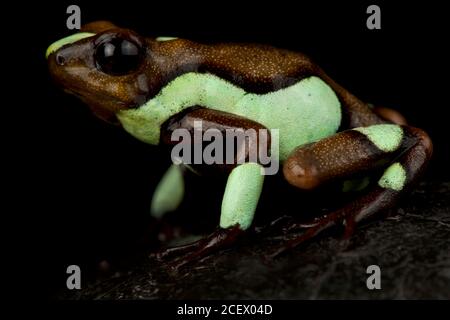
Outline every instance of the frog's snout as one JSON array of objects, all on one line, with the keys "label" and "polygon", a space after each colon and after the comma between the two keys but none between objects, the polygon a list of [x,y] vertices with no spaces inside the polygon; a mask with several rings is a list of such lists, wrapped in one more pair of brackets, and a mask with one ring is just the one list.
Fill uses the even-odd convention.
[{"label": "frog's snout", "polygon": [[57,51],[62,48],[62,47],[73,43],[86,38],[91,37],[95,35],[94,33],[84,32],[80,32],[67,37],[61,39],[53,43],[47,48],[45,56],[47,58],[53,53]]},{"label": "frog's snout", "polygon": [[79,73],[89,69],[90,52],[93,51],[91,41],[79,41],[95,34],[87,33],[78,33],[71,36],[64,38],[53,43],[47,48],[46,54],[49,70],[51,75],[59,84],[68,89],[76,82],[74,80]]},{"label": "frog's snout", "polygon": [[89,56],[84,51],[88,51],[83,48],[74,47],[70,46],[65,46],[51,53],[47,58],[49,65],[56,68],[63,69],[63,67],[72,68],[77,68],[81,70],[80,68],[87,68],[89,63]]},{"label": "frog's snout", "polygon": [[49,72],[54,81],[60,86],[62,86],[65,90],[76,93],[80,93],[80,88],[86,89],[85,86],[86,76],[92,68],[93,59],[92,58],[94,46],[91,40],[87,38],[94,34],[86,33],[80,33],[64,38],[55,42],[48,47],[46,54]]},{"label": "frog's snout", "polygon": [[[49,72],[55,83],[67,92],[76,96],[89,106],[95,115],[109,122],[116,122],[116,113],[122,110],[139,106],[146,101],[150,88],[147,84],[147,75],[140,68],[145,65],[145,58],[146,48],[144,39],[128,30],[117,29],[100,33],[81,32],[54,42],[47,48],[46,55]],[[96,24],[91,29],[110,28],[110,25]]]}]

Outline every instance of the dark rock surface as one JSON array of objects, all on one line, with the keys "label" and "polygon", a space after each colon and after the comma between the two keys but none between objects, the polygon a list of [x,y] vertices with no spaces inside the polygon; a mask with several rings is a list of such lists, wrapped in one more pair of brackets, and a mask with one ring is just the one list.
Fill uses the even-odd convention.
[{"label": "dark rock surface", "polygon": [[[450,183],[427,183],[420,184],[401,206],[388,218],[360,227],[348,242],[340,241],[338,233],[296,249],[268,264],[262,262],[261,256],[280,242],[276,236],[259,239],[208,258],[176,275],[171,275],[155,261],[146,258],[128,271],[93,282],[78,292],[61,294],[60,298],[69,299],[450,299]],[[381,268],[381,290],[368,290],[366,286],[366,268],[374,263]]]}]

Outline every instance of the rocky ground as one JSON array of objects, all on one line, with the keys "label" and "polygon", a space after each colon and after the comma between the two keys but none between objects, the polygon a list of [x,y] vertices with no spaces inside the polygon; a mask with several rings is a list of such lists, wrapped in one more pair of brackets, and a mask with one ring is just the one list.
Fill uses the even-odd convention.
[{"label": "rocky ground", "polygon": [[[426,182],[419,185],[410,197],[388,218],[360,227],[348,242],[341,241],[338,235],[326,237],[294,250],[268,264],[263,262],[261,256],[280,242],[277,234],[255,240],[222,253],[210,257],[176,275],[171,274],[155,261],[146,257],[127,271],[110,275],[92,282],[79,291],[61,294],[58,298],[71,299],[450,299],[450,183],[436,183]],[[366,286],[366,268],[374,263],[381,268],[381,290],[368,290]]]}]

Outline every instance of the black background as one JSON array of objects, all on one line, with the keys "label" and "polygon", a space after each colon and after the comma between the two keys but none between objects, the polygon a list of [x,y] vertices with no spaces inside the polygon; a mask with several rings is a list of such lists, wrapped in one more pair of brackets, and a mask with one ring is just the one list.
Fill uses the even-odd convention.
[{"label": "black background", "polygon": [[[167,165],[167,158],[155,147],[144,145],[119,129],[111,127],[95,119],[81,102],[59,90],[51,81],[46,67],[45,50],[50,43],[72,33],[66,29],[66,9],[69,4],[80,4],[83,23],[104,19],[147,36],[176,36],[204,42],[218,41],[259,42],[304,52],[312,57],[334,79],[363,100],[397,109],[403,113],[412,125],[425,129],[434,140],[435,156],[427,174],[427,179],[449,180],[448,113],[449,108],[447,70],[448,51],[445,47],[448,37],[444,8],[437,4],[404,2],[386,3],[377,1],[339,4],[320,1],[270,1],[266,3],[240,1],[176,2],[168,1],[127,1],[118,2],[59,1],[34,3],[11,9],[5,15],[21,18],[20,22],[8,26],[17,55],[9,59],[15,68],[14,89],[18,90],[14,103],[15,116],[23,122],[7,121],[14,151],[19,157],[17,174],[22,177],[18,186],[19,198],[14,214],[20,221],[16,239],[24,240],[29,264],[39,261],[40,278],[45,284],[46,294],[65,285],[65,267],[71,263],[90,267],[103,259],[128,256],[137,248],[149,222],[148,212],[152,191]],[[366,7],[373,3],[380,5],[382,13],[382,30],[366,29]]]}]

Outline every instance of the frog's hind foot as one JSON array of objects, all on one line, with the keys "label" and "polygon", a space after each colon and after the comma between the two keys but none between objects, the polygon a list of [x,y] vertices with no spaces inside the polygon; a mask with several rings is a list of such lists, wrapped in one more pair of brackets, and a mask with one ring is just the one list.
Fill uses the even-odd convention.
[{"label": "frog's hind foot", "polygon": [[150,258],[156,259],[157,261],[162,262],[170,260],[170,258],[175,258],[193,250],[198,247],[198,241],[188,244],[171,247],[167,247],[159,250],[150,254]]},{"label": "frog's hind foot", "polygon": [[240,239],[245,232],[237,226],[227,228],[219,228],[208,236],[197,241],[184,245],[167,248],[156,253],[153,257],[161,261],[166,262],[166,266],[172,271],[176,272],[182,267],[202,259],[221,250],[229,248],[233,244]]},{"label": "frog's hind foot", "polygon": [[265,257],[269,260],[273,259],[290,250],[295,248],[304,243],[318,236],[322,232],[331,228],[342,224],[345,225],[344,239],[348,239],[353,233],[355,229],[356,223],[354,214],[349,212],[337,211],[327,215],[323,216],[314,220],[309,223],[301,223],[291,220],[281,228],[284,234],[289,233],[303,231],[300,235],[296,236],[285,241]]}]

